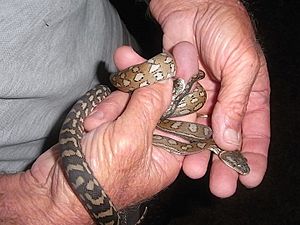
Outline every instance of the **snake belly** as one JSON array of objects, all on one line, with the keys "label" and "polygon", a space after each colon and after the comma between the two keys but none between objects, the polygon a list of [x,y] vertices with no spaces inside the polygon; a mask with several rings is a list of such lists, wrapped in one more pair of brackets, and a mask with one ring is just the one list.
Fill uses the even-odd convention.
[{"label": "snake belly", "polygon": [[[61,148],[61,160],[63,169],[68,182],[79,199],[94,220],[97,225],[117,225],[121,223],[119,214],[110,199],[100,185],[86,161],[81,145],[81,141],[84,134],[84,127],[83,123],[85,119],[101,101],[109,95],[110,91],[108,87],[102,85],[98,85],[89,91],[76,102],[67,116],[63,124],[60,132],[59,141]],[[175,134],[186,139],[190,143],[183,143],[167,137],[159,135],[153,135],[153,145],[163,148],[173,153],[184,155],[197,153],[205,150],[209,150],[218,155],[224,163],[241,174],[247,174],[250,170],[247,164],[247,160],[237,151],[233,153],[222,150],[215,144],[211,137],[212,131],[210,127],[198,124],[179,121],[169,120],[170,117],[186,115],[194,112],[203,106],[206,99],[206,93],[202,86],[195,81],[204,78],[204,72],[200,71],[197,75],[193,76],[190,81],[186,84],[179,79],[174,82],[173,95],[171,104],[167,111],[162,117],[157,126],[160,129],[166,132]],[[131,92],[135,90],[175,76],[175,64],[173,59],[168,53],[162,53],[141,64],[130,67],[111,76],[111,83],[122,92]],[[193,85],[197,87],[191,91]]]}]

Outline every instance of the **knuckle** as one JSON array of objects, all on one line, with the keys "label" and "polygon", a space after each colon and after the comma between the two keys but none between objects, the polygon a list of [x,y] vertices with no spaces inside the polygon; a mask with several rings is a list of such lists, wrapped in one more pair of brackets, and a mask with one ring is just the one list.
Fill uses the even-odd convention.
[{"label": "knuckle", "polygon": [[139,105],[143,107],[143,110],[147,117],[148,117],[154,114],[153,112],[157,112],[158,111],[160,115],[166,110],[167,103],[166,98],[163,97],[163,94],[161,90],[154,87],[156,85],[153,85],[153,87],[150,87],[142,88],[136,91],[136,93],[139,97],[138,100],[140,103]]},{"label": "knuckle", "polygon": [[241,120],[244,116],[246,112],[247,108],[246,98],[242,97],[243,98],[239,97],[233,99],[228,103],[227,104],[228,112],[228,116],[233,119],[236,120]]}]

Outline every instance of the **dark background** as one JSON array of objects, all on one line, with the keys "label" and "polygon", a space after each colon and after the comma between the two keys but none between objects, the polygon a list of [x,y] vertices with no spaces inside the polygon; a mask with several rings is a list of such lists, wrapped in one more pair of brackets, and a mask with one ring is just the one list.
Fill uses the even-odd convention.
[{"label": "dark background", "polygon": [[[272,89],[271,98],[271,124],[272,134],[269,152],[269,163],[267,172],[262,184],[253,189],[247,189],[239,185],[236,194],[232,197],[225,199],[216,198],[208,190],[208,173],[203,179],[192,180],[181,174],[173,185],[156,197],[149,203],[150,207],[146,224],[161,225],[214,225],[218,224],[233,225],[293,225],[300,224],[299,199],[300,194],[299,167],[300,162],[299,109],[300,70],[299,31],[299,19],[300,1],[276,0],[271,1],[257,0],[248,1],[246,5],[252,15],[257,29],[257,36],[263,48],[267,59]],[[146,15],[146,5],[132,0],[112,0],[120,15],[130,31],[138,41],[145,57],[149,57],[161,51],[161,32],[159,26]]]}]

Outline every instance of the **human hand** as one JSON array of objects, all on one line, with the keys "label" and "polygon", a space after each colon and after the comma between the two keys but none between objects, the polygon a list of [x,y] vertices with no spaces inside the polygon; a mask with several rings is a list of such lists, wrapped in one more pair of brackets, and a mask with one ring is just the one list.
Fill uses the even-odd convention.
[{"label": "human hand", "polygon": [[[208,101],[198,113],[211,115],[211,125],[214,131],[213,138],[221,148],[228,150],[241,149],[248,160],[251,170],[248,176],[240,176],[235,172],[226,167],[218,158],[214,156],[210,176],[210,188],[213,194],[220,197],[229,197],[235,192],[238,178],[246,187],[255,187],[262,181],[267,165],[267,158],[270,135],[269,96],[270,92],[268,73],[265,58],[259,45],[256,41],[252,25],[246,10],[238,0],[215,0],[209,1],[195,0],[191,1],[177,0],[151,0],[150,5],[150,10],[163,29],[163,46],[165,50],[171,50],[177,43],[185,41],[192,43],[198,54],[192,61],[199,61],[199,68],[204,69],[207,75],[201,83],[208,92]],[[200,178],[205,174],[209,158],[209,152],[202,153],[185,157],[183,164],[183,170],[190,178]],[[201,123],[208,122],[199,116],[197,120]],[[188,44],[186,49],[182,49],[182,52],[190,51]]]},{"label": "human hand", "polygon": [[[91,133],[100,129],[105,133],[110,132],[107,138],[106,145],[95,150],[95,152],[104,151],[112,151],[113,159],[103,157],[101,161],[109,164],[104,166],[98,179],[113,201],[116,204],[112,196],[118,196],[117,199],[124,197],[124,203],[128,203],[128,199],[134,199],[129,202],[136,202],[143,200],[152,196],[166,187],[175,180],[182,166],[183,156],[171,154],[165,150],[158,148],[152,146],[152,140],[153,130],[156,134],[162,132],[154,130],[156,125],[162,114],[166,111],[171,99],[172,87],[170,80],[151,85],[149,89],[142,88],[134,91],[130,98],[128,94],[118,91],[114,92],[100,103],[89,117],[85,121],[85,128]],[[136,53],[129,47],[125,46],[118,49],[115,54],[115,62],[120,71],[128,67],[146,61]],[[181,48],[185,46],[184,44],[178,44],[172,51],[174,57],[177,65],[181,65],[178,73],[182,75],[191,75],[198,72],[198,63],[194,62],[182,64],[183,59],[186,60],[192,56],[192,58],[196,56],[196,51],[193,56],[190,52],[182,53]],[[112,176],[113,173],[115,177],[123,176],[124,184],[117,183],[105,184],[100,180],[109,181],[110,177],[105,177],[105,175]],[[183,117],[186,120],[195,121],[196,114]],[[112,125],[112,130],[106,131],[106,126],[109,130]],[[104,138],[95,137],[95,140]],[[157,116],[153,119],[150,115]],[[89,151],[93,148],[88,147]],[[110,190],[116,191],[111,193]],[[110,149],[107,146],[108,142]]]},{"label": "human hand", "polygon": [[[168,80],[135,91],[132,95],[118,91],[114,92],[105,99],[85,121],[86,133],[82,141],[82,148],[87,161],[101,185],[112,200],[117,209],[121,209],[127,206],[149,198],[166,187],[175,180],[181,168],[184,157],[168,153],[167,151],[152,146],[152,135],[158,121],[170,103],[172,90],[172,82]],[[27,180],[23,186],[28,187],[33,195],[24,195],[33,203],[31,209],[39,208],[39,212],[46,214],[44,218],[46,224],[52,224],[51,220],[61,224],[91,224],[91,219],[66,182],[62,168],[59,163],[60,147],[56,145],[47,151],[38,158],[30,170],[25,173],[23,180]],[[122,47],[116,52],[115,61],[120,70],[144,61],[130,47]],[[183,60],[190,58],[191,54],[180,53],[183,45],[179,44],[173,51],[178,66]],[[183,74],[185,66],[188,74],[197,73],[198,63],[186,63],[180,67]],[[40,214],[27,213],[39,224],[42,220]],[[186,116],[186,120],[196,120],[196,115]],[[65,219],[63,215],[68,215]]]},{"label": "human hand", "polygon": [[76,225],[88,225],[92,224],[92,220],[77,198],[71,190],[65,179],[59,163],[60,149],[58,145],[55,145],[44,153],[38,158],[30,169],[24,172],[13,174],[0,175],[0,224],[24,224],[33,225],[46,224],[51,225],[60,224],[65,225],[69,224]]}]

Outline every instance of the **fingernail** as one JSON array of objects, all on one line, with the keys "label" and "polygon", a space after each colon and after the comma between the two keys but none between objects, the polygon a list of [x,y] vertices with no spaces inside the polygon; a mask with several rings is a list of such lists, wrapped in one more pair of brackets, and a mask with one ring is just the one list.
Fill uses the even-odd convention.
[{"label": "fingernail", "polygon": [[240,134],[233,129],[229,128],[227,128],[224,132],[223,138],[224,136],[224,141],[225,141],[230,144],[239,145],[240,143]]}]

